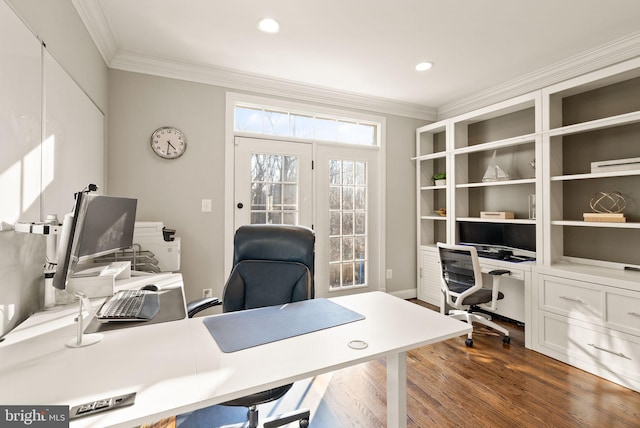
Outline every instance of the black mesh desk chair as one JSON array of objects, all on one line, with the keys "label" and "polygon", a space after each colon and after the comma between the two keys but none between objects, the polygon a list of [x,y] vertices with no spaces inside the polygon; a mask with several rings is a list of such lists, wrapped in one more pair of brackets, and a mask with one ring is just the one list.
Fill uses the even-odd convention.
[{"label": "black mesh desk chair", "polygon": [[[247,225],[239,228],[235,233],[233,267],[224,289],[222,302],[214,298],[202,299],[189,303],[187,307],[189,318],[209,307],[222,304],[224,312],[230,312],[295,302],[314,298],[314,252],[315,236],[313,230],[299,226],[275,225]],[[248,407],[249,428],[258,427],[258,416],[257,405],[280,399],[293,385],[289,384],[224,403],[223,405]],[[279,416],[263,423],[264,428],[279,427],[299,420],[300,427],[308,427],[310,412],[307,408]]]},{"label": "black mesh desk chair", "polygon": [[[503,293],[499,291],[499,276],[511,273],[507,270],[494,270],[488,273],[494,277],[492,289],[483,288],[482,275],[476,249],[470,246],[454,245],[437,243],[441,268],[441,282],[446,304],[455,309],[449,311],[449,316],[471,324],[475,322],[485,325],[503,334],[503,342],[506,344],[510,343],[509,331],[503,327],[491,321],[491,317],[486,314],[473,311],[481,304],[491,303],[490,310],[496,310],[498,301],[504,298]],[[469,347],[473,346],[472,333],[469,333],[465,343]]]}]

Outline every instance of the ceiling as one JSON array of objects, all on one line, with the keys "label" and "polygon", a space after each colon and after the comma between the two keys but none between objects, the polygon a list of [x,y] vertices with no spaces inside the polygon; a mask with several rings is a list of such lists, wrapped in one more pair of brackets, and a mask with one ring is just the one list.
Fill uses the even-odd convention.
[{"label": "ceiling", "polygon": [[[621,56],[640,55],[640,0],[401,0],[387,1],[353,0],[72,0],[108,65],[113,68],[130,69],[155,67],[169,75],[175,72],[224,76],[229,81],[234,76],[273,88],[278,86],[352,96],[384,100],[443,111],[475,96],[509,86],[512,92],[536,89],[529,86],[597,67],[603,56],[613,62]],[[279,34],[262,34],[255,25],[263,17],[276,18],[281,25]],[[432,61],[434,68],[420,73],[413,68],[420,61]]]}]

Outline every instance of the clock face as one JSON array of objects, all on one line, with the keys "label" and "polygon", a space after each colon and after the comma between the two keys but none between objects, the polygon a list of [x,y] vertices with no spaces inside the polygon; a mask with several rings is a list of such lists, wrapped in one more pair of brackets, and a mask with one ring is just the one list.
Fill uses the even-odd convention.
[{"label": "clock face", "polygon": [[151,146],[154,152],[159,156],[166,159],[174,159],[183,155],[186,149],[186,138],[182,132],[176,128],[172,127],[163,127],[156,130],[151,137]]}]

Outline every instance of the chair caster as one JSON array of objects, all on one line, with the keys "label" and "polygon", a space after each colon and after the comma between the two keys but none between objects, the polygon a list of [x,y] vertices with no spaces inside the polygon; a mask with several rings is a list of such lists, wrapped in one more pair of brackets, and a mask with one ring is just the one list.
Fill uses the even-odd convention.
[{"label": "chair caster", "polygon": [[503,343],[506,344],[510,344],[510,336],[504,336],[503,339]]},{"label": "chair caster", "polygon": [[300,428],[307,428],[309,425],[309,420],[307,419],[301,419],[299,422],[299,424]]},{"label": "chair caster", "polygon": [[468,347],[472,347],[473,345],[473,340],[469,338],[468,337],[465,341],[465,345]]}]

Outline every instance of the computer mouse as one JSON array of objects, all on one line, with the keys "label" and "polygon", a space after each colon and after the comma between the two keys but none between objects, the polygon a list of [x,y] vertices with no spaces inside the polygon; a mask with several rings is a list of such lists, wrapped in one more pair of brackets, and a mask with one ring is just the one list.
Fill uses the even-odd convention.
[{"label": "computer mouse", "polygon": [[154,291],[154,292],[159,290],[158,286],[154,284],[148,284],[144,286],[140,289],[143,290]]}]

